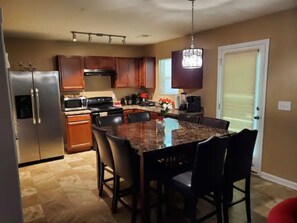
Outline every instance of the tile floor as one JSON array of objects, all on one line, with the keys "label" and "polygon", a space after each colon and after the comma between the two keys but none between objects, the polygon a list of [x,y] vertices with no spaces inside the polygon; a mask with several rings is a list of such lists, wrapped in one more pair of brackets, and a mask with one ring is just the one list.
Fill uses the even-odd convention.
[{"label": "tile floor", "polygon": [[[68,223],[96,222],[101,223],[126,223],[130,222],[130,214],[126,208],[119,206],[118,214],[112,214],[110,208],[111,200],[107,193],[105,193],[103,199],[98,197],[96,170],[96,155],[94,151],[90,151],[69,155],[65,155],[64,159],[19,168],[24,221],[35,223],[47,222]],[[266,181],[258,177],[252,177],[252,219],[254,223],[264,223],[271,207],[286,198],[297,196],[297,191]],[[165,208],[163,222],[169,223],[186,222],[181,210],[177,208],[182,206],[182,202],[179,201],[179,197],[177,195],[173,200],[174,206]],[[233,207],[230,211],[230,223],[236,223],[246,222],[244,202]],[[200,200],[198,206],[208,208],[206,203]],[[214,217],[205,222],[216,222],[216,218]],[[154,221],[154,215],[151,220]]]}]

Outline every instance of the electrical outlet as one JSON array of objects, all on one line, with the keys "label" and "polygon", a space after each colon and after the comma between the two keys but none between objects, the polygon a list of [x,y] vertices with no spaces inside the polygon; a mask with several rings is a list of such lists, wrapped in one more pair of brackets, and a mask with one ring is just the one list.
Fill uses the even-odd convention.
[{"label": "electrical outlet", "polygon": [[289,111],[291,110],[291,101],[278,101],[278,110]]}]

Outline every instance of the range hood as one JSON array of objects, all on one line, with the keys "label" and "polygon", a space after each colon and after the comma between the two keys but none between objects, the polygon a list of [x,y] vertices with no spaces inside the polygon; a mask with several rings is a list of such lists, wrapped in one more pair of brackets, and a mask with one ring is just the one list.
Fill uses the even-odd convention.
[{"label": "range hood", "polygon": [[87,76],[112,76],[116,75],[116,71],[115,70],[111,70],[95,69],[84,69],[84,75]]}]

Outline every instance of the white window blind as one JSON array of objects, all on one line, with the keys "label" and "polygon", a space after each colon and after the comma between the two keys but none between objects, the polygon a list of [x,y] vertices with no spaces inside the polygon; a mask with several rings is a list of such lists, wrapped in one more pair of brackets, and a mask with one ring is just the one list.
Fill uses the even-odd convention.
[{"label": "white window blind", "polygon": [[222,118],[230,121],[229,129],[233,131],[239,131],[245,128],[253,129],[253,119],[254,109],[256,94],[255,85],[256,87],[256,72],[258,50],[253,50],[251,51],[228,53],[224,55],[223,80],[222,110]]},{"label": "white window blind", "polygon": [[169,95],[178,94],[178,89],[172,89],[171,86],[171,75],[172,77],[171,70],[171,59],[160,59],[159,62],[159,94]]}]

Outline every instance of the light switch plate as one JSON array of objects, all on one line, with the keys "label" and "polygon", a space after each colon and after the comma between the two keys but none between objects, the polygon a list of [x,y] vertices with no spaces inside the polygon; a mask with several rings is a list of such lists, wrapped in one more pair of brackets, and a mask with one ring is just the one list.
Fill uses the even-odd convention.
[{"label": "light switch plate", "polygon": [[278,110],[289,111],[291,110],[291,101],[278,101]]}]

